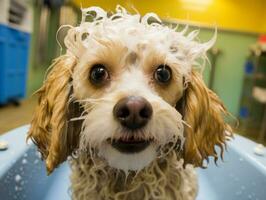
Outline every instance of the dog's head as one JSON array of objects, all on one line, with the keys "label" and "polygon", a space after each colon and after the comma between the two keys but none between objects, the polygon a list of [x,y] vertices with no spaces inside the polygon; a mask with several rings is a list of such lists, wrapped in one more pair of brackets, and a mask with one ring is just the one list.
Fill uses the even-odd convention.
[{"label": "dog's head", "polygon": [[[79,27],[71,27],[65,39],[67,53],[55,60],[51,70],[43,86],[38,92],[40,96],[39,101],[29,133],[29,137],[35,142],[46,162],[49,173],[76,150],[87,150],[99,158],[103,159],[111,167],[126,170],[140,170],[158,157],[166,156],[169,151],[178,151],[186,163],[202,166],[204,160],[211,156],[218,158],[215,148],[216,144],[223,150],[225,141],[230,134],[230,127],[224,122],[224,117],[227,113],[223,105],[216,95],[206,87],[199,72],[193,67],[206,59],[206,51],[213,45],[215,38],[206,43],[201,43],[195,40],[198,32],[194,31],[188,34],[184,31],[179,32],[162,24],[157,16],[151,13],[141,18],[138,14],[132,16],[119,6],[116,13],[110,16],[100,8],[92,7],[83,10],[83,18]],[[85,20],[90,15],[90,22]]]}]

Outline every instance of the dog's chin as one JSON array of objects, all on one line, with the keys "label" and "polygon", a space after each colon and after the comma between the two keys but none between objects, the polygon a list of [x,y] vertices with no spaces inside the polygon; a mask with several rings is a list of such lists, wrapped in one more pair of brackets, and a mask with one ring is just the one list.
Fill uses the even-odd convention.
[{"label": "dog's chin", "polygon": [[128,172],[129,170],[138,171],[149,165],[156,157],[156,148],[152,141],[147,140],[147,141],[142,140],[138,141],[124,141],[120,140],[112,141],[112,143],[109,139],[100,149],[99,152],[99,156],[105,159],[110,167]]}]

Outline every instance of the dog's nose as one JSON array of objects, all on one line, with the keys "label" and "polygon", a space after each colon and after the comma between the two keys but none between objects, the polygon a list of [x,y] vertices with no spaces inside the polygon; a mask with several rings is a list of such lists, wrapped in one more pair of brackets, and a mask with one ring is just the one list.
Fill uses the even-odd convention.
[{"label": "dog's nose", "polygon": [[144,98],[139,96],[128,96],[130,97],[123,98],[117,102],[118,103],[114,106],[113,113],[115,118],[124,126],[132,130],[140,128],[146,125],[147,123],[151,117],[153,112],[151,104]]}]

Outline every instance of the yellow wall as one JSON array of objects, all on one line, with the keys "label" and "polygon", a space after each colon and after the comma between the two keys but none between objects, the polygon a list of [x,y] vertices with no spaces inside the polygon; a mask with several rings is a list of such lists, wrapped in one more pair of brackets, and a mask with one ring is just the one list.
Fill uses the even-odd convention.
[{"label": "yellow wall", "polygon": [[112,11],[117,3],[132,11],[131,7],[134,6],[142,14],[149,12],[155,12],[165,19],[177,19],[188,20],[203,25],[209,26],[218,25],[219,28],[248,32],[255,32],[266,33],[266,1],[262,0],[123,0],[73,0],[79,8],[81,4],[83,7],[94,6],[99,6]]}]

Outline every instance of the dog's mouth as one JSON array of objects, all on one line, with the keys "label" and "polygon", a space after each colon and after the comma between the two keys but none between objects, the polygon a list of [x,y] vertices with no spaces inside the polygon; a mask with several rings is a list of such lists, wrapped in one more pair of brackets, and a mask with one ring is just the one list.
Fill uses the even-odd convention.
[{"label": "dog's mouth", "polygon": [[117,140],[114,140],[108,139],[108,141],[112,146],[113,147],[119,151],[123,153],[137,153],[144,150],[146,148],[147,148],[152,141],[150,138],[150,140],[140,139],[135,139],[134,137],[131,137],[127,138],[121,138]]}]

